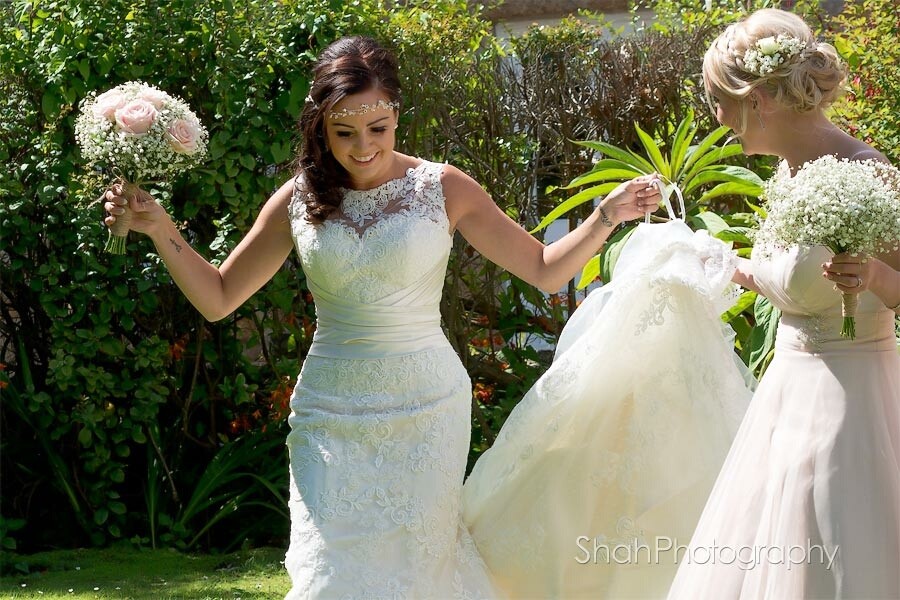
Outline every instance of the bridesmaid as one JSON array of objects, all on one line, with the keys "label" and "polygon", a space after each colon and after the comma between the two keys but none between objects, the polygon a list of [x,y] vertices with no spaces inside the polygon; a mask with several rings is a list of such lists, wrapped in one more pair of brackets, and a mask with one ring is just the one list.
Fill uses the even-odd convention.
[{"label": "bridesmaid", "polygon": [[[773,361],[762,379],[680,565],[669,595],[670,600],[716,599],[900,598],[900,365],[895,334],[895,316],[900,310],[900,251],[878,256],[833,256],[823,247],[795,247],[784,250],[756,247],[751,260],[740,262],[734,281],[767,297],[782,311]],[[748,154],[772,154],[783,159],[775,181],[793,176],[808,162],[828,154],[846,160],[886,162],[884,155],[833,125],[824,112],[842,90],[846,70],[832,46],[816,40],[809,27],[796,14],[766,8],[727,28],[706,51],[703,69],[705,84],[719,122],[732,128]],[[857,335],[853,340],[841,337],[840,293],[858,294]]]}]

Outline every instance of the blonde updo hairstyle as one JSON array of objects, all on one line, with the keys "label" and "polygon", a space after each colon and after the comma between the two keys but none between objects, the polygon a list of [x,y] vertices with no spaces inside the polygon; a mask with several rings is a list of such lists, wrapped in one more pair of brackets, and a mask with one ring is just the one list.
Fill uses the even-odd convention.
[{"label": "blonde updo hairstyle", "polygon": [[[843,91],[847,75],[846,66],[830,43],[817,42],[812,32],[802,19],[793,13],[777,9],[763,9],[755,12],[744,20],[731,25],[711,44],[704,57],[703,74],[708,102],[715,112],[713,96],[724,95],[739,101],[739,113],[734,129],[737,135],[744,134],[750,109],[749,96],[754,89],[760,88],[778,103],[801,113],[826,108],[839,98]],[[806,45],[802,51],[786,59],[771,72],[763,75],[750,72],[744,67],[743,59],[747,50],[754,47],[758,40],[783,35],[803,41]]]}]

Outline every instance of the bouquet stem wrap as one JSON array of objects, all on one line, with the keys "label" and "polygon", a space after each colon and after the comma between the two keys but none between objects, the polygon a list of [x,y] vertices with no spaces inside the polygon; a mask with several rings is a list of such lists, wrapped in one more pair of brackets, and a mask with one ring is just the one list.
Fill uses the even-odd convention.
[{"label": "bouquet stem wrap", "polygon": [[[109,253],[120,255],[125,253],[127,237],[133,218],[133,211],[129,210],[122,215],[117,216],[115,223],[109,228],[107,241],[103,250]],[[122,186],[122,195],[128,199],[129,203],[133,203],[136,196],[137,187],[120,176],[115,182]]]},{"label": "bouquet stem wrap", "polygon": [[855,339],[855,318],[858,302],[858,295],[844,292],[842,292],[842,325],[840,335],[851,339]]}]

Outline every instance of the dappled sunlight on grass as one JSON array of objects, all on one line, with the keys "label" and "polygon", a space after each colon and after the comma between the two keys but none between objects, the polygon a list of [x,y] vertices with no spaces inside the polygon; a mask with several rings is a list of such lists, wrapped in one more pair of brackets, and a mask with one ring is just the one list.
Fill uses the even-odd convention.
[{"label": "dappled sunlight on grass", "polygon": [[2,556],[2,578],[0,582],[0,600],[62,599],[95,600],[156,599],[163,600],[237,600],[282,598],[289,588],[289,579],[283,565],[284,549],[266,548],[238,552],[226,555],[184,554],[171,550],[141,550],[128,547],[119,547],[101,550],[66,550],[23,556],[19,556],[4,552]]}]

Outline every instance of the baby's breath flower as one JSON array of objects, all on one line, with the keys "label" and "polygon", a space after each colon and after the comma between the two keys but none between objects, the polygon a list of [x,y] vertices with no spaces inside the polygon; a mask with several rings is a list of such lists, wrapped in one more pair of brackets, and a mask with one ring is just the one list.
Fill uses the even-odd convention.
[{"label": "baby's breath flower", "polygon": [[98,95],[91,94],[83,100],[75,126],[76,139],[84,157],[91,164],[107,168],[121,175],[131,182],[164,179],[198,164],[206,156],[208,133],[184,101],[143,82],[128,82]]},{"label": "baby's breath flower", "polygon": [[[776,176],[765,183],[763,195],[767,216],[755,237],[755,247],[762,256],[774,249],[795,246],[826,246],[835,254],[847,252],[871,254],[889,252],[897,249],[900,244],[900,171],[889,165],[875,161],[852,161],[827,155],[803,165],[793,177]],[[845,328],[850,327],[848,336],[852,337],[852,315],[845,315]]]},{"label": "baby's breath flower", "polygon": [[742,60],[743,69],[748,72],[762,77],[769,74],[796,55],[801,53],[806,47],[806,41],[782,34],[771,36],[757,40],[755,44],[746,50]]},{"label": "baby's breath flower", "polygon": [[888,165],[873,161],[851,161],[827,155],[805,164],[793,177],[775,177],[766,182],[763,194],[767,215],[756,237],[756,244],[762,247],[787,247],[793,245],[821,245],[829,247],[834,253],[849,252],[877,253],[894,250],[900,240],[900,192],[892,181],[900,181],[900,172]]}]

